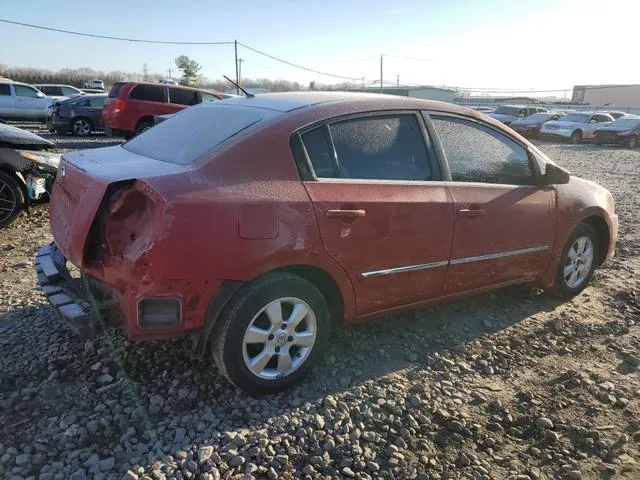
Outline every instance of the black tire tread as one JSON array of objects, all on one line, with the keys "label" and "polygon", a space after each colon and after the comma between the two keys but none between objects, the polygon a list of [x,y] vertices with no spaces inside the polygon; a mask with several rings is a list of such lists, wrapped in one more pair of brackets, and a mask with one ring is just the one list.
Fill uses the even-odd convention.
[{"label": "black tire tread", "polygon": [[21,212],[25,209],[25,205],[26,201],[23,190],[18,182],[18,180],[8,173],[0,170],[0,178],[3,182],[7,183],[9,187],[13,190],[17,201],[16,206],[16,210],[11,214],[9,218],[3,221],[0,221],[0,228],[3,228],[9,225],[18,218]]}]

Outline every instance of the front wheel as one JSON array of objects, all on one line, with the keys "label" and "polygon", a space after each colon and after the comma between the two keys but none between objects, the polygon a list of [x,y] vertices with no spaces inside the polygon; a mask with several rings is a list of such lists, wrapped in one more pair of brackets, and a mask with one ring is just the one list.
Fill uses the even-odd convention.
[{"label": "front wheel", "polygon": [[573,132],[569,139],[571,144],[576,145],[581,143],[582,141],[582,132],[578,130],[574,132]]},{"label": "front wheel", "polygon": [[25,199],[23,191],[18,182],[15,178],[6,172],[0,171],[0,228],[5,227],[12,223],[25,208]]},{"label": "front wheel", "polygon": [[585,224],[581,224],[574,231],[567,242],[563,250],[554,287],[554,293],[558,296],[565,299],[570,299],[586,288],[592,277],[596,267],[600,248],[598,236],[593,228],[589,225]]},{"label": "front wheel", "polygon": [[326,345],[329,332],[329,312],[325,298],[315,285],[303,278],[287,273],[272,273],[265,275],[242,287],[231,300],[218,320],[212,333],[211,348],[213,359],[220,370],[234,385],[252,395],[274,393],[288,388],[299,382],[321,355]]},{"label": "front wheel", "polygon": [[92,129],[92,124],[88,119],[84,118],[76,118],[73,122],[72,126],[74,134],[82,137],[87,136],[91,133]]}]

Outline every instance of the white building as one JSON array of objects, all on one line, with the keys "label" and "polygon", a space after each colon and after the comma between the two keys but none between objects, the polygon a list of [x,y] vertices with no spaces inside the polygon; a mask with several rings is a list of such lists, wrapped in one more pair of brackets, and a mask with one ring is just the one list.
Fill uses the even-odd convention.
[{"label": "white building", "polygon": [[632,85],[576,85],[573,89],[572,103],[583,103],[595,106],[628,107],[640,108],[640,84],[634,84]]}]

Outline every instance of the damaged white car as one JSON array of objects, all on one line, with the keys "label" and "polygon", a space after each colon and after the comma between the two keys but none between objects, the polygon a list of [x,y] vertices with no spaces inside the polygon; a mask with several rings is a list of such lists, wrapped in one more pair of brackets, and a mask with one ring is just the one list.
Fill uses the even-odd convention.
[{"label": "damaged white car", "polygon": [[10,224],[24,211],[36,206],[48,203],[52,185],[55,178],[60,159],[60,154],[47,151],[54,147],[53,143],[37,135],[22,129],[6,124],[0,123],[0,229]]}]

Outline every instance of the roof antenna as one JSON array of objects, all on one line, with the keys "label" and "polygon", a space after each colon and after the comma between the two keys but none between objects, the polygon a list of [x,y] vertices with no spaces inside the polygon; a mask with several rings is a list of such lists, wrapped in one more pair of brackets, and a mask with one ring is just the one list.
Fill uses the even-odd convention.
[{"label": "roof antenna", "polygon": [[223,75],[223,77],[241,91],[245,94],[246,98],[254,98],[255,96],[255,94],[250,93],[236,83],[228,77],[225,75]]}]

